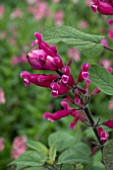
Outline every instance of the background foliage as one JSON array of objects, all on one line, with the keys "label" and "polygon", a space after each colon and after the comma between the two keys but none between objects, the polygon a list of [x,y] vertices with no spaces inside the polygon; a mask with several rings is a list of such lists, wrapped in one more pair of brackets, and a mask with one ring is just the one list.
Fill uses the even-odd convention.
[{"label": "background foliage", "polygon": [[[62,12],[64,16],[60,25],[68,25],[88,33],[100,35],[106,35],[109,45],[112,46],[113,44],[112,40],[109,35],[109,31],[113,28],[107,25],[107,18],[102,16],[98,14],[95,15],[91,13],[91,8],[87,5],[85,0],[74,1],[68,0],[62,0],[58,3],[53,3],[52,0],[46,0],[45,2],[50,12],[47,17],[46,14],[39,19],[29,10],[33,8],[36,10],[38,16],[38,10],[36,5],[37,1],[31,4],[24,0],[23,1],[15,0],[16,1],[10,0],[0,1],[0,9],[2,11],[0,17],[0,84],[0,88],[2,88],[5,94],[6,101],[5,104],[0,104],[0,136],[4,138],[5,145],[5,149],[0,153],[0,169],[3,170],[7,169],[6,166],[12,159],[11,153],[12,147],[12,142],[16,136],[21,136],[25,135],[28,139],[32,139],[39,140],[48,146],[47,141],[48,137],[51,133],[62,129],[70,134],[78,141],[78,140],[87,144],[91,147],[91,139],[95,140],[94,136],[90,129],[87,129],[84,125],[79,123],[74,130],[69,130],[69,123],[71,118],[65,118],[61,120],[57,121],[52,124],[46,120],[43,120],[42,116],[44,112],[48,111],[53,112],[61,108],[60,104],[61,98],[53,99],[50,94],[50,90],[39,87],[33,86],[25,87],[23,83],[19,76],[20,72],[24,70],[30,71],[32,73],[37,73],[29,65],[27,62],[25,62],[14,64],[13,60],[13,56],[20,57],[24,54],[22,53],[27,53],[31,47],[31,43],[34,39],[33,34],[37,31],[42,33],[48,29],[58,24],[55,18],[55,14],[60,11]],[[108,96],[101,93],[92,100],[90,106],[91,110],[97,120],[97,116],[101,117],[101,120],[113,119],[113,111],[112,96]],[[112,53],[103,51],[103,53],[89,58],[80,52],[80,58],[79,62],[73,54],[73,63],[71,67],[74,76],[76,77],[79,73],[80,67],[83,62],[96,63],[103,63],[100,61],[107,59],[109,62],[110,60],[111,68],[113,64],[111,58]],[[69,46],[63,43],[58,43],[58,50],[64,62],[67,63],[69,58],[68,52]],[[95,166],[98,161],[99,153],[97,153],[94,158],[95,160]],[[15,10],[20,10],[20,14],[16,14]],[[90,91],[95,87],[91,84]],[[112,130],[109,135],[112,139]],[[3,6],[4,10],[2,10],[1,6]],[[62,161],[61,157],[59,161]]]}]

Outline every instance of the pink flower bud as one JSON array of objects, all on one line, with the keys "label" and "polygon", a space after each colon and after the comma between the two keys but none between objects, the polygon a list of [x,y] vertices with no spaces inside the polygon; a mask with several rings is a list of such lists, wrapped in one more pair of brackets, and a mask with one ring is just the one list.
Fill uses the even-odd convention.
[{"label": "pink flower bud", "polygon": [[36,50],[29,52],[28,57],[28,61],[29,63],[34,69],[39,70],[43,70],[43,66],[46,61],[46,57],[47,57],[46,53],[42,50]]},{"label": "pink flower bud", "polygon": [[97,87],[96,87],[92,93],[91,92],[91,96],[94,96],[101,92]]},{"label": "pink flower bud", "polygon": [[62,69],[63,74],[68,75],[70,75],[70,71],[71,72],[69,67],[68,66],[64,66]]},{"label": "pink flower bud", "polygon": [[21,71],[20,77],[23,78],[24,78],[24,82],[26,86],[29,85],[30,85],[30,83],[34,84],[38,86],[50,88],[50,86],[52,82],[53,81],[57,79],[59,77],[57,75],[49,74],[48,75],[44,74],[32,74],[28,72],[24,71],[22,73]]},{"label": "pink flower bud", "polygon": [[105,132],[100,126],[98,129],[98,134],[100,138],[101,143],[102,142],[106,142],[109,136],[108,132]]},{"label": "pink flower bud", "polygon": [[78,121],[78,118],[76,116],[71,124],[70,123],[70,128],[73,129]]},{"label": "pink flower bud", "polygon": [[96,12],[98,10],[101,14],[106,15],[113,15],[113,5],[112,1],[105,0],[107,1],[99,0],[93,0],[94,3],[91,7],[93,12]]},{"label": "pink flower bud", "polygon": [[108,25],[113,25],[113,19],[109,19],[108,21]]},{"label": "pink flower bud", "polygon": [[104,125],[108,127],[113,129],[113,120],[108,120],[107,122],[103,122],[103,126]]},{"label": "pink flower bud", "polygon": [[60,110],[56,112],[52,114],[51,114],[48,112],[46,112],[43,116],[44,119],[48,119],[49,121],[54,122],[56,120],[58,120],[69,115],[71,113],[68,111],[64,110]]}]

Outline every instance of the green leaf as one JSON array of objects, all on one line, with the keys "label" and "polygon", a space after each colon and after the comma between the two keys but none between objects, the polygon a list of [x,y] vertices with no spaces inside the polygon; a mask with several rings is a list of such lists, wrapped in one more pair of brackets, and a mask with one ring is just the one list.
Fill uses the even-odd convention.
[{"label": "green leaf", "polygon": [[32,167],[28,168],[23,169],[25,170],[49,170],[47,168],[43,167]]},{"label": "green leaf", "polygon": [[47,159],[46,157],[42,157],[42,155],[39,155],[37,152],[33,151],[27,151],[21,155],[20,156],[20,157],[15,160],[8,165],[16,164],[17,166],[17,168],[18,170],[26,167],[33,167],[42,166],[45,162]]},{"label": "green leaf", "polygon": [[49,152],[46,146],[39,142],[38,141],[28,140],[26,143],[26,145],[30,148],[39,152],[40,153],[45,154],[43,155],[48,155],[48,151]]},{"label": "green leaf", "polygon": [[55,162],[56,154],[57,151],[55,145],[54,144],[50,146],[49,155],[49,163],[52,164],[53,164],[54,160]]},{"label": "green leaf", "polygon": [[77,162],[84,163],[88,163],[90,161],[89,158],[90,151],[88,146],[82,143],[80,143],[78,144],[73,147],[66,150],[59,156],[58,160],[58,164],[62,164],[62,163],[66,164],[71,163],[79,163]]},{"label": "green leaf", "polygon": [[103,151],[103,159],[106,169],[107,170],[113,170],[113,139],[111,140],[104,146]]},{"label": "green leaf", "polygon": [[104,68],[100,66],[96,65],[91,65],[90,69],[89,70],[89,74],[90,72],[89,78],[93,84],[97,87],[104,93],[109,95],[113,95],[113,76]]},{"label": "green leaf", "polygon": [[[63,164],[61,170],[75,170],[75,167],[72,165],[68,165],[64,164],[66,165]],[[61,166],[60,164],[59,168],[60,170],[60,166]]]},{"label": "green leaf", "polygon": [[[90,168],[92,169],[90,170],[105,170],[105,168],[103,167],[98,166],[94,166]],[[86,170],[86,169],[85,168],[85,170]]]},{"label": "green leaf", "polygon": [[48,143],[50,147],[54,144],[54,145],[56,148],[56,150],[61,151],[74,145],[75,143],[75,138],[67,133],[65,132],[56,132],[52,134],[51,134],[48,139]]},{"label": "green leaf", "polygon": [[102,36],[92,35],[85,33],[82,32],[76,29],[69,26],[62,26],[60,27],[56,27],[49,29],[51,30],[46,31],[43,33],[44,37],[45,40],[50,43],[56,43],[61,42],[66,43],[66,44],[77,48],[83,53],[87,56],[89,56],[91,57],[100,55],[103,50],[103,46],[100,42],[104,37]]}]

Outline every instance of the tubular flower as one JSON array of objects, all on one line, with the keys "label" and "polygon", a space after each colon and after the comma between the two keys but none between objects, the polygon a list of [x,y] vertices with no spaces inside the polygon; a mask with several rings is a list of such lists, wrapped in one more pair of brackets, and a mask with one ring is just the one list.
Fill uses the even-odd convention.
[{"label": "tubular flower", "polygon": [[102,129],[104,128],[99,127],[98,130],[98,134],[100,138],[101,143],[102,142],[106,142],[109,136],[108,132],[106,132]]},{"label": "tubular flower", "polygon": [[50,84],[53,83],[51,82],[55,80],[59,77],[57,75],[51,74],[45,75],[47,74],[32,74],[28,72],[24,71],[20,74],[20,77],[24,79],[24,84],[27,86],[31,84],[31,83],[39,86],[44,87],[50,88]]},{"label": "tubular flower", "polygon": [[94,4],[91,6],[93,12],[96,12],[98,10],[101,14],[106,15],[113,15],[113,1],[111,0],[93,0]]},{"label": "tubular flower", "polygon": [[86,121],[86,117],[84,116],[83,112],[82,112],[79,110],[74,109],[73,107],[69,106],[67,102],[63,101],[62,100],[61,104],[64,108],[64,109],[57,111],[56,112],[52,114],[48,112],[46,112],[43,116],[44,119],[47,119],[51,122],[55,122],[53,121],[58,120],[62,118],[70,115],[70,116],[74,117],[74,120],[71,122],[70,127],[70,128],[74,128],[77,122],[79,121],[84,122]]},{"label": "tubular flower", "polygon": [[40,33],[36,33],[34,34],[36,38],[36,40],[31,44],[34,45],[38,44],[39,48],[40,49],[34,50],[33,49],[30,53],[29,51],[27,58],[28,56],[28,61],[33,68],[37,70],[50,70],[55,71],[62,68],[64,66],[62,61],[60,57],[57,53],[57,49],[56,46],[52,45],[53,46],[49,46],[46,42],[42,40],[42,35]]},{"label": "tubular flower", "polygon": [[83,80],[87,80],[89,76],[89,74],[88,70],[90,67],[91,66],[87,63],[84,63],[81,68],[80,74],[79,74],[78,78],[78,82],[82,82]]},{"label": "tubular flower", "polygon": [[103,126],[104,125],[112,129],[113,129],[113,120],[108,120],[107,122],[103,122]]}]

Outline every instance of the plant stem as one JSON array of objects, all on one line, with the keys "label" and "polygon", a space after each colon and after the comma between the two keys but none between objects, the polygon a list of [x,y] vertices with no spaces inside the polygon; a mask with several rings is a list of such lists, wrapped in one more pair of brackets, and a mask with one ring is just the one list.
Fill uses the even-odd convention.
[{"label": "plant stem", "polygon": [[103,149],[103,145],[104,143],[100,141],[100,138],[97,131],[96,123],[95,123],[91,113],[89,109],[88,110],[88,106],[87,108],[86,106],[84,110],[86,114],[91,126],[96,137],[99,143],[101,150]]},{"label": "plant stem", "polygon": [[113,49],[109,47],[104,46],[105,49],[113,52]]}]

